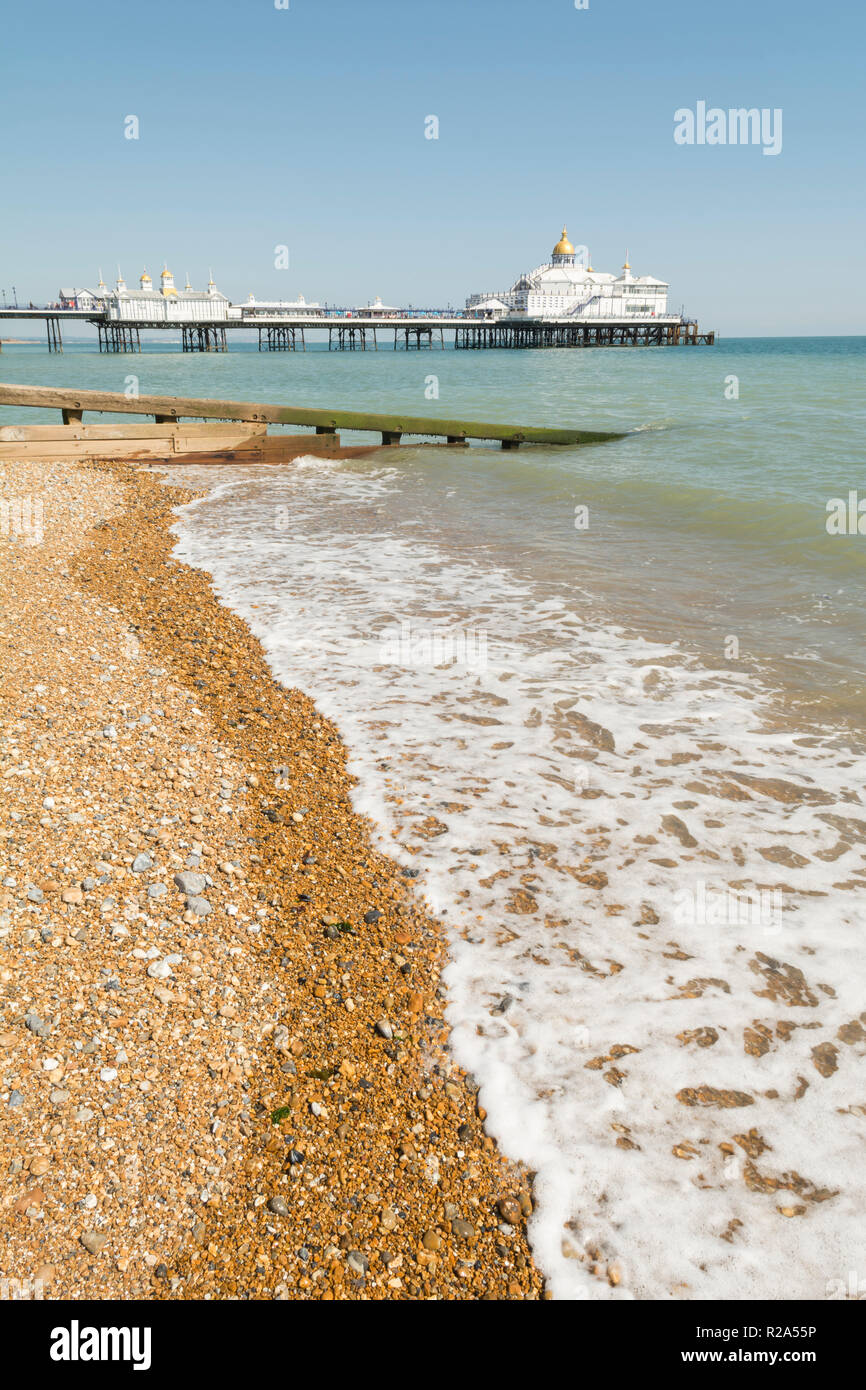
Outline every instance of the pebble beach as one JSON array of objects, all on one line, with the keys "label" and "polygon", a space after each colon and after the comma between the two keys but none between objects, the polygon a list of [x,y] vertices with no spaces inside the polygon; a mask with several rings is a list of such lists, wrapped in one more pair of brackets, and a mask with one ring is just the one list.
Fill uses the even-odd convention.
[{"label": "pebble beach", "polygon": [[[193,495],[125,464],[3,463],[3,497],[38,499],[38,525],[0,536],[2,606],[2,796],[0,864],[0,1168],[3,1174],[0,1279],[52,1299],[537,1299],[545,1295],[526,1240],[533,1176],[509,1163],[486,1132],[475,1083],[451,1057],[439,974],[446,961],[442,929],[412,893],[413,870],[385,857],[351,802],[352,784],[338,732],[306,696],[277,684],[246,624],[215,601],[207,576],[172,559],[172,508]],[[615,1285],[618,1271],[599,1268],[596,1275]]]}]

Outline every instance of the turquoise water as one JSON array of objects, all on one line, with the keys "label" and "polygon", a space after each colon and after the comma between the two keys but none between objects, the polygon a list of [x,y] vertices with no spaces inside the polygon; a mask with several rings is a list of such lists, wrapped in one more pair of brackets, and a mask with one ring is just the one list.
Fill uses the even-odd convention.
[{"label": "turquoise water", "polygon": [[[488,546],[523,572],[585,591],[596,609],[649,636],[685,643],[711,664],[722,662],[762,674],[819,714],[828,700],[836,716],[856,722],[863,713],[866,671],[863,613],[866,596],[866,536],[827,534],[827,501],[866,487],[864,456],[866,338],[728,340],[709,348],[536,351],[327,353],[263,354],[241,345],[225,355],[167,354],[151,343],[141,355],[101,355],[76,344],[52,358],[40,347],[5,347],[0,362],[4,381],[124,391],[134,374],[140,392],[217,397],[545,424],[638,430],[621,442],[580,450],[460,451],[400,449],[405,479],[394,508],[419,517],[463,553]],[[56,413],[0,411],[0,421],[56,419]],[[575,507],[588,507],[588,528],[575,530]],[[726,399],[730,376],[737,377],[738,399]]]}]

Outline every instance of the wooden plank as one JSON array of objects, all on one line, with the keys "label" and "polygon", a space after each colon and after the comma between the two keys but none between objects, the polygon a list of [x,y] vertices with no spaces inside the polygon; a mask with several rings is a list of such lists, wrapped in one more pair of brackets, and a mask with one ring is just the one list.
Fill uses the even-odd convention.
[{"label": "wooden plank", "polygon": [[267,435],[250,442],[250,446],[241,450],[207,450],[203,447],[201,452],[189,451],[183,458],[179,454],[173,459],[174,463],[207,464],[231,461],[255,463],[285,463],[304,456],[347,457],[372,452],[375,446],[360,447],[350,451],[341,448],[339,435],[331,435],[324,437],[312,435]]},{"label": "wooden plank", "polygon": [[223,424],[210,422],[206,423],[178,422],[162,425],[130,421],[116,424],[0,426],[0,442],[37,440],[54,440],[58,441],[127,439],[131,438],[170,439],[180,433],[187,437],[203,436],[216,442],[265,435],[267,425],[241,422]]},{"label": "wooden plank", "polygon": [[510,440],[515,442],[568,445],[603,442],[624,437],[623,432],[527,427],[425,417],[314,409],[300,409],[260,403],[152,396],[127,397],[121,393],[20,386],[0,383],[0,405],[218,419],[289,424],[336,430],[372,431],[380,434],[445,436],[454,439]]},{"label": "wooden plank", "polygon": [[0,459],[31,458],[59,459],[134,458],[142,456],[172,459],[178,454],[185,455],[197,452],[211,452],[215,449],[231,448],[239,452],[248,451],[259,446],[265,435],[248,436],[236,430],[229,436],[221,434],[219,439],[198,435],[187,435],[182,425],[166,436],[153,438],[141,437],[71,440],[43,439],[0,442]]}]

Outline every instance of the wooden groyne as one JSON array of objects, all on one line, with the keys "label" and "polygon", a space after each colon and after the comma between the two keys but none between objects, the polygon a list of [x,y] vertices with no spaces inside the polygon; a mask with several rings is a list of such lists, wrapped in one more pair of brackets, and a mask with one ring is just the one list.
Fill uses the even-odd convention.
[{"label": "wooden groyne", "polygon": [[[0,427],[0,457],[50,456],[55,457],[186,457],[202,463],[208,454],[218,454],[223,462],[227,449],[251,462],[282,461],[306,453],[344,454],[338,430],[379,434],[382,446],[395,446],[406,436],[418,437],[416,441],[443,440],[450,445],[462,445],[474,440],[499,442],[504,449],[516,449],[520,444],[572,446],[607,442],[625,437],[623,432],[524,426],[407,415],[309,409],[261,403],[149,395],[130,397],[120,393],[0,384],[0,406],[54,409],[62,412],[62,425],[27,426],[15,424]],[[154,424],[84,425],[84,412],[154,417]],[[315,433],[298,435],[267,435],[268,424],[305,426]],[[193,425],[188,421],[213,422]]]}]

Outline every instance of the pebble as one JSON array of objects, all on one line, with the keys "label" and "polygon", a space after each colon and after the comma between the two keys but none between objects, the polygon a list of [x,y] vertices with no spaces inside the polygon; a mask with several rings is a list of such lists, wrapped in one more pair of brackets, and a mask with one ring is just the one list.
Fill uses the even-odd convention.
[{"label": "pebble", "polygon": [[202,917],[207,916],[212,910],[212,906],[208,899],[202,896],[192,896],[187,899],[187,908],[197,916]]},{"label": "pebble", "polygon": [[88,1251],[91,1255],[95,1256],[99,1254],[107,1243],[108,1237],[106,1234],[91,1231],[83,1234],[80,1238],[80,1242]]},{"label": "pebble", "polygon": [[503,1220],[511,1226],[515,1226],[519,1224],[521,1216],[521,1209],[519,1204],[514,1198],[502,1198],[498,1203],[498,1210]]},{"label": "pebble", "polygon": [[148,977],[156,979],[165,979],[171,976],[171,968],[165,960],[157,960],[152,962],[147,968],[147,972]]},{"label": "pebble", "polygon": [[79,887],[70,887],[63,890],[61,897],[63,903],[71,905],[77,905],[83,902],[84,895],[83,890]]},{"label": "pebble", "polygon": [[99,1074],[102,1081],[107,1084],[117,1079],[118,1073],[115,1068],[105,1067],[101,1069]]},{"label": "pebble", "polygon": [[26,891],[26,895],[28,900],[35,903],[42,903],[44,899],[44,894],[41,888],[34,885],[29,885]]},{"label": "pebble", "polygon": [[382,914],[380,910],[376,909],[369,909],[364,915],[363,921],[368,924],[372,924],[380,920]]},{"label": "pebble", "polygon": [[387,1019],[380,1019],[375,1025],[375,1030],[378,1035],[387,1040],[393,1039],[393,1027]]},{"label": "pebble", "polygon": [[369,1269],[369,1259],[363,1253],[356,1250],[352,1250],[348,1252],[347,1261],[348,1266],[354,1271],[362,1276],[366,1275]]},{"label": "pebble", "polygon": [[462,1240],[472,1241],[475,1236],[475,1228],[471,1223],[461,1218],[454,1218],[451,1222],[451,1227],[453,1234]]},{"label": "pebble", "polygon": [[286,1217],[290,1215],[290,1210],[289,1205],[283,1197],[279,1196],[273,1196],[268,1203],[268,1209],[273,1213],[279,1216]]},{"label": "pebble", "polygon": [[205,875],[192,871],[184,871],[174,876],[174,882],[185,894],[194,896],[202,893],[207,885]]},{"label": "pebble", "polygon": [[136,856],[132,863],[131,869],[135,873],[141,873],[150,870],[153,866],[153,862],[149,854],[143,852]]}]

